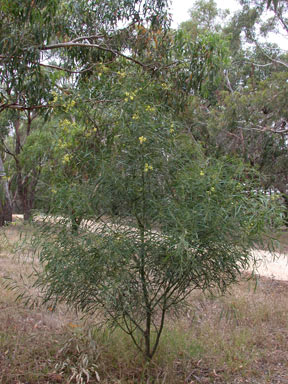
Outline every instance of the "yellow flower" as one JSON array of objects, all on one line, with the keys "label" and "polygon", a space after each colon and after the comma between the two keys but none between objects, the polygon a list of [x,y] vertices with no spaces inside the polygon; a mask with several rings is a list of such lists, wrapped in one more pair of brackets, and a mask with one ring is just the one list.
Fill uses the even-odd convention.
[{"label": "yellow flower", "polygon": [[237,183],[236,188],[238,190],[242,189],[241,188],[241,184],[239,183]]},{"label": "yellow flower", "polygon": [[147,138],[143,136],[142,136],[138,138],[140,139],[139,140],[140,144],[144,144],[142,143],[146,142]]},{"label": "yellow flower", "polygon": [[70,125],[71,123],[68,119],[64,119],[60,124],[61,126],[65,127]]},{"label": "yellow flower", "polygon": [[63,157],[62,162],[63,164],[71,162],[70,161],[72,156],[68,154],[65,154]]},{"label": "yellow flower", "polygon": [[200,176],[204,176],[206,174],[202,171],[200,171]]},{"label": "yellow flower", "polygon": [[50,191],[54,194],[56,193],[56,190],[54,188]]},{"label": "yellow flower", "polygon": [[126,97],[124,99],[125,102],[128,102],[130,100],[132,101],[136,95],[136,93],[134,92],[128,93],[130,92],[126,92],[124,93]]},{"label": "yellow flower", "polygon": [[162,85],[161,83],[162,89],[167,90],[169,89],[169,87],[166,83],[162,83]]},{"label": "yellow flower", "polygon": [[53,98],[52,102],[55,103],[58,101],[58,94],[54,91],[52,92]]},{"label": "yellow flower", "polygon": [[123,78],[127,75],[125,74],[127,73],[123,72],[118,71],[117,74],[118,74],[120,78]]},{"label": "yellow flower", "polygon": [[153,166],[148,164],[149,163],[145,163],[144,172],[148,172],[149,170],[153,170]]},{"label": "yellow flower", "polygon": [[66,102],[68,103],[64,105],[66,113],[67,112],[69,112],[71,108],[73,108],[75,106],[76,102],[75,100],[71,100],[71,102]]},{"label": "yellow flower", "polygon": [[147,105],[145,109],[146,109],[146,111],[150,112],[154,112],[155,111],[155,107],[151,107],[150,105]]},{"label": "yellow flower", "polygon": [[134,120],[138,120],[139,118],[139,117],[138,113],[134,113],[136,114],[133,114],[132,119]]},{"label": "yellow flower", "polygon": [[60,138],[58,141],[58,147],[62,149],[66,148],[67,146],[68,148],[68,143],[67,142],[63,142]]},{"label": "yellow flower", "polygon": [[214,190],[216,189],[212,186],[210,190],[212,192],[216,191]]}]

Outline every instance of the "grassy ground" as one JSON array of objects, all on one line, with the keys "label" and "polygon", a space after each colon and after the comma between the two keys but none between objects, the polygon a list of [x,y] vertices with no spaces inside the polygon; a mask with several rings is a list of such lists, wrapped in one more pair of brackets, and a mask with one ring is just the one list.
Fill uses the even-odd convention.
[{"label": "grassy ground", "polygon": [[[159,349],[152,364],[148,368],[132,346],[129,339],[118,330],[111,333],[104,326],[100,329],[90,326],[94,319],[89,319],[85,322],[62,306],[53,312],[48,308],[27,308],[20,302],[15,302],[16,293],[0,286],[0,384],[52,383],[83,382],[98,383],[176,384],[209,383],[284,383],[288,383],[288,282],[261,278],[257,283],[244,279],[224,297],[204,297],[199,291],[189,297],[189,303],[177,317],[171,315],[167,322]],[[31,271],[31,261],[15,251],[15,245],[19,239],[21,223],[0,230],[0,277],[10,276],[20,282],[26,279]]]}]

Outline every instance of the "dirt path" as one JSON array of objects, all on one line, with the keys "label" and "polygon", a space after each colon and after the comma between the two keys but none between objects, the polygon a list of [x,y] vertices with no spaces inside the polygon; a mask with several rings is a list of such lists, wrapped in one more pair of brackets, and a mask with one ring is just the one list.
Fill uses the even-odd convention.
[{"label": "dirt path", "polygon": [[288,253],[281,254],[277,253],[274,257],[267,251],[255,251],[254,253],[259,260],[257,263],[257,269],[255,272],[261,276],[273,278],[279,280],[284,280],[288,281]]}]

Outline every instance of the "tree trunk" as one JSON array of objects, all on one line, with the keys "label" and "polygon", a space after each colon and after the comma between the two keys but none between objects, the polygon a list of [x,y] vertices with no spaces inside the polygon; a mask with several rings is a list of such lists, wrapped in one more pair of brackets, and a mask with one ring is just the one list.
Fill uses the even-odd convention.
[{"label": "tree trunk", "polygon": [[4,167],[4,166],[1,155],[0,156],[0,226],[2,226],[6,223],[8,222],[12,222],[12,203],[9,191],[8,183],[6,177],[6,173]]},{"label": "tree trunk", "polygon": [[[19,117],[16,121],[14,126],[15,128],[16,143],[15,148],[15,154],[14,158],[16,166],[17,180],[17,191],[19,198],[21,202],[21,206],[24,217],[24,221],[28,221],[31,217],[31,211],[34,207],[35,199],[35,193],[38,180],[40,174],[40,170],[33,169],[32,175],[27,175],[23,172],[23,168],[19,160],[19,156],[23,148],[22,149],[20,130],[20,114]],[[31,115],[30,111],[28,111],[27,119],[26,136],[27,138],[31,132],[31,124],[36,115],[32,116]]]},{"label": "tree trunk", "polygon": [[286,194],[282,194],[282,196],[284,200],[284,204],[286,209],[285,208],[284,217],[284,222],[286,227],[288,227],[288,195]]},{"label": "tree trunk", "polygon": [[24,201],[22,201],[23,211],[24,221],[28,221],[31,217],[31,209],[32,209],[34,204],[29,200],[28,196],[24,196]]}]

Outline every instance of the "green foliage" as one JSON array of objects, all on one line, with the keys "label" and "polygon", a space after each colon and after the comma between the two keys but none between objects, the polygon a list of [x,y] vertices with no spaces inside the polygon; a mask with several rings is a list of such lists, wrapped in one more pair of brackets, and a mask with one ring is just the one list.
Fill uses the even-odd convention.
[{"label": "green foliage", "polygon": [[224,27],[225,19],[229,13],[229,10],[227,9],[223,11],[217,8],[217,3],[213,0],[197,0],[194,4],[190,11],[190,19],[182,23],[181,24],[180,28],[186,32],[193,40],[197,38],[197,35],[209,32],[212,33],[218,32]]},{"label": "green foliage", "polygon": [[[94,314],[98,311],[114,326],[122,328],[148,360],[152,358],[158,347],[167,311],[177,308],[194,289],[224,292],[251,263],[251,249],[261,243],[262,234],[281,224],[281,207],[270,199],[259,186],[259,175],[245,163],[232,156],[221,156],[209,145],[225,130],[235,134],[238,116],[247,124],[259,118],[259,105],[270,98],[279,84],[245,83],[254,90],[252,96],[245,91],[219,97],[224,84],[223,70],[231,65],[229,43],[223,31],[216,33],[215,17],[219,14],[213,2],[198,2],[204,23],[193,39],[187,30],[170,31],[165,0],[132,1],[59,1],[27,3],[3,1],[2,15],[6,25],[16,23],[9,31],[10,41],[0,40],[2,74],[1,80],[1,108],[27,109],[27,115],[17,113],[16,151],[14,156],[17,173],[18,193],[34,195],[38,190],[38,205],[47,211],[33,238],[33,248],[41,263],[35,284],[41,291],[44,302],[54,305],[62,301],[86,314]],[[49,106],[51,117],[49,123],[34,111]],[[281,97],[282,106],[286,92],[283,87]],[[256,78],[266,81],[267,73]],[[238,77],[232,85],[242,83]],[[0,39],[4,33],[4,26],[0,31]]]},{"label": "green foliage", "polygon": [[[55,219],[47,217],[34,239],[33,246],[38,254],[44,269],[40,271],[35,286],[41,287],[44,301],[56,304],[63,301],[81,311],[93,314],[100,310],[112,324],[120,327],[131,336],[136,346],[148,360],[152,358],[157,349],[163,328],[166,313],[182,302],[191,291],[198,288],[204,291],[216,289],[223,293],[229,285],[236,281],[241,271],[247,267],[251,261],[250,249],[261,240],[260,234],[277,221],[278,209],[260,192],[256,192],[251,171],[242,164],[229,158],[216,161],[202,156],[199,146],[187,136],[182,134],[181,122],[173,121],[173,114],[168,115],[166,105],[144,104],[140,93],[148,94],[149,86],[144,90],[125,92],[124,105],[114,132],[114,137],[98,152],[93,151],[94,163],[99,166],[89,173],[89,181],[69,188],[69,201],[64,201],[62,192],[67,186],[64,181],[58,202],[62,202],[63,216]],[[77,206],[87,215],[76,235],[70,228],[69,207]],[[84,200],[94,184],[94,193],[89,204]],[[90,217],[86,211],[91,208]]]}]

